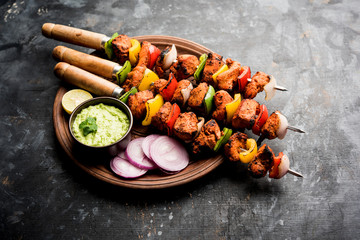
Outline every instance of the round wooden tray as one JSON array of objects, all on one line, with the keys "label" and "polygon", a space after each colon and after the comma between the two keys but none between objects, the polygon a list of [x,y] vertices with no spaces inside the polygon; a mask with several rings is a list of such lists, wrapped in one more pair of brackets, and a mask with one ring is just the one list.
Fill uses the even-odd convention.
[{"label": "round wooden tray", "polygon": [[[64,94],[70,89],[62,86],[58,89],[53,106],[53,119],[56,136],[60,144],[68,156],[82,169],[93,176],[103,181],[119,186],[138,189],[155,189],[164,188],[181,185],[197,179],[207,174],[219,166],[224,160],[223,155],[219,155],[209,158],[191,159],[190,163],[185,169],[178,173],[173,175],[167,175],[163,174],[158,171],[150,171],[143,176],[135,179],[127,179],[119,177],[112,172],[109,166],[110,159],[101,155],[94,155],[85,153],[79,149],[71,135],[68,127],[69,115],[63,109],[61,105],[61,101]],[[175,44],[179,54],[192,54],[199,57],[201,54],[211,52],[208,48],[188,40],[169,36],[152,36],[141,36],[133,37],[141,41],[148,41],[162,49],[171,44]],[[133,138],[150,134],[150,129],[135,124],[131,132]]]}]

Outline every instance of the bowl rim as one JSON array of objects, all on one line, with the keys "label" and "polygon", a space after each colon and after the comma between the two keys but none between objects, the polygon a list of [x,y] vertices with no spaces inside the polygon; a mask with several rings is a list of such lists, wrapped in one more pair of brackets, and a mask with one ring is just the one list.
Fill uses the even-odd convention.
[{"label": "bowl rim", "polygon": [[[87,100],[79,104],[73,111],[70,116],[68,124],[69,130],[72,137],[76,142],[83,146],[88,147],[94,149],[105,149],[112,146],[116,145],[124,139],[129,135],[132,129],[133,125],[133,116],[131,111],[129,107],[123,102],[113,97],[102,96],[100,97],[95,97]],[[109,101],[113,101],[113,103],[119,104],[123,106],[126,110],[120,109],[121,110],[126,114],[129,120],[129,127],[126,133],[118,140],[110,144],[102,146],[93,146],[83,143],[77,139],[74,135],[72,128],[73,122],[75,121],[76,117],[81,111],[83,109],[87,107],[96,105],[101,103],[113,106],[115,105],[105,103],[101,102],[104,100]],[[120,107],[114,106],[118,108]]]}]

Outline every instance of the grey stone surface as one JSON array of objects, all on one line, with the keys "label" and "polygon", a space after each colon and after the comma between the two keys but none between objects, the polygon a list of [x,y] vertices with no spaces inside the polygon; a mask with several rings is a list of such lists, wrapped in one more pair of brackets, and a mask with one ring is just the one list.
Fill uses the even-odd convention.
[{"label": "grey stone surface", "polygon": [[[153,0],[123,1],[60,0],[54,1],[2,0],[0,4],[0,181],[0,239],[358,239],[360,234],[360,136],[359,58],[360,54],[360,1],[322,0],[296,1],[285,0],[245,1],[157,1]],[[277,94],[267,105],[270,110],[281,110],[288,118],[290,123],[305,130],[306,134],[288,133],[285,139],[267,141],[276,152],[283,151],[290,156],[292,168],[303,173],[306,178],[302,179],[289,175],[280,180],[254,179],[247,175],[244,165],[226,163],[202,179],[176,188],[154,191],[137,191],[111,186],[88,175],[75,166],[62,150],[55,137],[52,119],[52,106],[60,81],[52,74],[56,62],[51,58],[52,49],[61,43],[41,36],[41,25],[46,22],[64,24],[110,35],[116,31],[130,36],[156,34],[182,37],[201,44],[226,57],[230,57],[250,66],[253,72],[260,70],[275,75],[279,84],[287,87],[290,91]],[[63,44],[88,53],[92,50]],[[265,102],[262,95],[256,99]]]}]

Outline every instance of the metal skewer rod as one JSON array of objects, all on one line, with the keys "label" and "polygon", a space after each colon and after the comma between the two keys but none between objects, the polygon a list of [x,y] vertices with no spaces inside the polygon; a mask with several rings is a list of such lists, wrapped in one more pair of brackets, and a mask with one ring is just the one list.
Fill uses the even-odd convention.
[{"label": "metal skewer rod", "polygon": [[298,128],[292,126],[288,126],[287,129],[288,129],[295,132],[301,133],[305,133],[306,132]]},{"label": "metal skewer rod", "polygon": [[298,177],[302,177],[303,179],[303,175],[298,172],[295,171],[291,169],[289,169],[288,172],[289,173],[293,175]]}]

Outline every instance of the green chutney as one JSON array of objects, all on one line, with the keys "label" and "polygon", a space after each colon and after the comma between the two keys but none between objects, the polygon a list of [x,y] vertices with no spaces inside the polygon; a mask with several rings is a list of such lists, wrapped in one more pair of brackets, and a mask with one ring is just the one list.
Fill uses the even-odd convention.
[{"label": "green chutney", "polygon": [[[77,140],[86,145],[93,146],[106,146],[116,142],[129,130],[130,122],[126,114],[121,110],[115,107],[101,103],[83,109],[76,117],[72,127],[73,134]],[[88,135],[84,136],[83,131],[79,127],[80,124],[89,117],[96,118],[97,131],[89,133]]]}]

